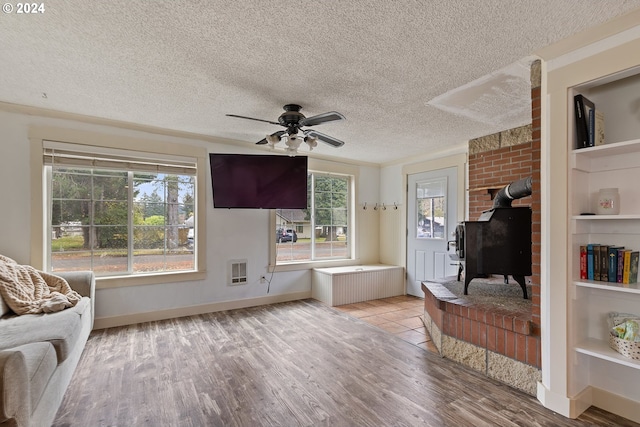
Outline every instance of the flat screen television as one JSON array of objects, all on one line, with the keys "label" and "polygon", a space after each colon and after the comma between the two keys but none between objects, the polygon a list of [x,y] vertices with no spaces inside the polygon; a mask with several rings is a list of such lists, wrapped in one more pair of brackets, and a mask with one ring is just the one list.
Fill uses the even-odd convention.
[{"label": "flat screen television", "polygon": [[218,154],[210,152],[210,162],[214,208],[283,209],[307,209],[307,182],[308,160],[307,156],[299,156],[293,157],[277,155]]}]

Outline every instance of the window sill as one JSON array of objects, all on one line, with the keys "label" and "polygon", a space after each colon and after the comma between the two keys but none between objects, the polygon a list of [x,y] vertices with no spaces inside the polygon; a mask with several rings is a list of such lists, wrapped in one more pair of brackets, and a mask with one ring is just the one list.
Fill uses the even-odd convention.
[{"label": "window sill", "polygon": [[204,280],[206,276],[206,271],[190,271],[186,272],[167,272],[151,274],[119,276],[96,277],[96,289],[106,289],[122,287],[129,287],[143,285],[148,285],[166,283],[171,283],[191,281]]},{"label": "window sill", "polygon": [[333,260],[313,261],[292,262],[273,265],[269,265],[269,272],[282,272],[291,271],[310,270],[314,268],[336,267],[357,265],[361,264],[360,259],[339,259],[341,260],[331,259]]}]

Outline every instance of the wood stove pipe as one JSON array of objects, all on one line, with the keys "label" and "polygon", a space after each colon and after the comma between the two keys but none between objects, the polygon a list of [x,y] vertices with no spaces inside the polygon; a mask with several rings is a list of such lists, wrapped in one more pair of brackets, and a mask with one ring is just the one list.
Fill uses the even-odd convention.
[{"label": "wood stove pipe", "polygon": [[522,198],[531,195],[532,191],[532,176],[516,181],[507,185],[500,190],[499,190],[494,199],[493,208],[504,207],[511,207],[513,200]]}]

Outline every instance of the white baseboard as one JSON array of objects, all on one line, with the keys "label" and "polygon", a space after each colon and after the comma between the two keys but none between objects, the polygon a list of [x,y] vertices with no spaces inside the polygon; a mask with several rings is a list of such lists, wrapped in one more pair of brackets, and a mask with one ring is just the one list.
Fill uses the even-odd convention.
[{"label": "white baseboard", "polygon": [[597,407],[631,420],[640,424],[640,402],[633,400],[624,397],[598,388],[592,387],[592,404]]},{"label": "white baseboard", "polygon": [[605,390],[594,387],[587,387],[572,399],[549,391],[543,384],[538,382],[537,399],[547,408],[564,416],[571,418],[576,418],[591,406],[594,406],[636,422],[640,423],[640,402],[632,400]]},{"label": "white baseboard", "polygon": [[229,301],[218,302],[200,305],[169,309],[150,312],[138,313],[110,317],[96,318],[94,322],[94,329],[101,329],[134,324],[152,321],[156,321],[220,311],[258,306],[311,298],[311,291],[300,292]]},{"label": "white baseboard", "polygon": [[574,398],[570,398],[562,394],[559,394],[548,389],[542,382],[538,382],[537,387],[537,392],[536,396],[543,406],[559,414],[569,418],[576,418],[590,406],[591,406],[591,388],[587,388],[580,393]]}]

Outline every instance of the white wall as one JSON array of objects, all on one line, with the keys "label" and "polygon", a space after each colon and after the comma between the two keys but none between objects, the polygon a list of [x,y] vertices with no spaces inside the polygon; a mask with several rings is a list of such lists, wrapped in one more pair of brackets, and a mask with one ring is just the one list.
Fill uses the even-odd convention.
[{"label": "white wall", "polygon": [[397,164],[388,166],[382,168],[380,172],[380,201],[386,205],[393,206],[394,204],[401,205],[405,197],[406,190],[403,187],[403,181],[402,170],[403,164]]},{"label": "white wall", "polygon": [[466,141],[457,144],[445,152],[441,152],[410,159],[406,161],[382,166],[380,172],[380,193],[379,198],[384,205],[388,207],[386,211],[382,212],[380,218],[380,262],[387,264],[406,266],[406,237],[407,233],[406,220],[407,215],[406,208],[406,175],[438,169],[443,167],[460,166],[458,182],[458,217],[456,221],[462,220],[466,211],[467,195],[465,191],[466,185],[466,156],[468,143]]},{"label": "white wall", "polygon": [[[259,282],[260,275],[267,274],[270,228],[268,210],[227,210],[207,208],[207,244],[206,279],[199,281],[98,289],[96,299],[96,318],[101,319],[155,312],[165,312],[167,317],[181,313],[179,309],[197,306],[205,306],[221,302],[272,297],[310,293],[311,287],[311,275],[308,269],[275,273],[267,296],[267,285]],[[30,126],[45,126],[123,136],[205,147],[210,152],[265,153],[254,149],[250,143],[234,145],[174,136],[159,135],[146,132],[64,119],[43,117],[0,110],[0,173],[2,208],[0,215],[0,253],[10,257],[23,264],[30,263],[31,250],[30,211],[32,198],[39,196],[30,194],[30,145],[28,134]],[[358,259],[354,263],[378,263],[378,222],[364,219],[358,225],[359,235],[356,240]],[[362,165],[358,167],[360,176],[355,200],[369,200],[379,193],[379,167]],[[249,284],[240,286],[226,286],[226,266],[229,259],[248,259]],[[206,206],[212,207],[211,181],[207,177]],[[356,208],[357,222],[361,214]]]}]

